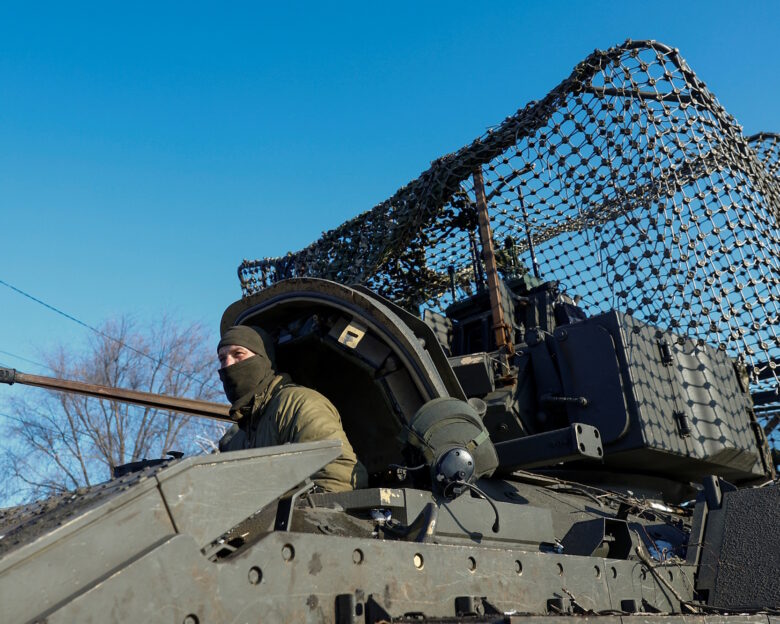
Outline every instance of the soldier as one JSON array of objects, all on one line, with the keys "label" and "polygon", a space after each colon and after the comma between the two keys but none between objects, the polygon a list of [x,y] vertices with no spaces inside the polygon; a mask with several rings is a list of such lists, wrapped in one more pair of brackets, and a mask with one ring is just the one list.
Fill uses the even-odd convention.
[{"label": "soldier", "polygon": [[366,486],[367,476],[365,468],[358,460],[344,432],[338,411],[327,398],[315,390],[294,384],[288,375],[275,371],[275,350],[272,338],[262,329],[235,325],[224,332],[217,348],[220,365],[219,374],[226,395],[231,404],[231,415],[236,422],[221,439],[219,445],[221,452],[299,442],[305,442],[328,439],[340,440],[342,444],[342,455],[313,475],[312,480],[326,492],[344,491]]}]

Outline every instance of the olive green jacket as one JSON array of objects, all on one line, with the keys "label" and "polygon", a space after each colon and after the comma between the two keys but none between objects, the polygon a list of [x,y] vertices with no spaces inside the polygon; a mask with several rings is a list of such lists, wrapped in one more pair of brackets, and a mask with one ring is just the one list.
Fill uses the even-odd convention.
[{"label": "olive green jacket", "polygon": [[344,432],[338,411],[327,398],[315,390],[289,383],[289,378],[277,375],[264,393],[256,394],[246,410],[247,414],[242,420],[241,425],[234,424],[219,442],[220,451],[228,451],[318,440],[339,440],[342,444],[342,455],[312,476],[314,482],[328,492],[344,491],[367,486],[367,474],[365,468],[358,460]]}]

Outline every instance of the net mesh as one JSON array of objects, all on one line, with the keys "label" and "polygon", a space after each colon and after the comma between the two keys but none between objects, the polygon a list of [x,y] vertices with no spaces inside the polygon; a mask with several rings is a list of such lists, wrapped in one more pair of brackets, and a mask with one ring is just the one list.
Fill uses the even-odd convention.
[{"label": "net mesh", "polygon": [[252,294],[280,279],[308,276],[366,285],[411,310],[426,308],[441,312],[455,300],[473,293],[485,276],[480,255],[473,172],[482,170],[499,272],[508,278],[524,274],[536,262],[542,279],[554,280],[590,314],[618,308],[644,321],[708,343],[744,361],[752,375],[752,391],[764,401],[758,411],[774,447],[780,448],[778,378],[780,371],[780,178],[780,136],[766,133],[748,138],[675,50],[654,41],[628,42],[605,51],[595,51],[542,100],[530,103],[466,147],[435,161],[427,171],[381,204],[329,232],[303,250],[282,257],[243,262],[237,270],[244,295]]}]

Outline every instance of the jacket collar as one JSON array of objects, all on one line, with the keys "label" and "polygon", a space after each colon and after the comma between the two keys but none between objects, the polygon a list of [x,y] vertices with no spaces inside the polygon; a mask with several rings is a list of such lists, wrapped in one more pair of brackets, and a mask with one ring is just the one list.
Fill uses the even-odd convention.
[{"label": "jacket collar", "polygon": [[242,425],[247,422],[246,416],[252,416],[251,420],[255,420],[255,415],[261,415],[275,393],[283,387],[291,382],[289,375],[283,373],[274,376],[269,383],[263,384],[259,386],[251,401],[245,406],[236,411],[231,410],[230,416]]}]

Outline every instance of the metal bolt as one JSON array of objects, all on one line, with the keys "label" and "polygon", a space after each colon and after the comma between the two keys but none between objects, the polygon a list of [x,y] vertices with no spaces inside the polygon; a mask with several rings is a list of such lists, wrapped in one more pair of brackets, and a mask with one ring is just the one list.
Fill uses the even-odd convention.
[{"label": "metal bolt", "polygon": [[294,550],[293,546],[289,544],[285,544],[283,547],[281,552],[283,560],[288,562],[294,559]]},{"label": "metal bolt", "polygon": [[473,572],[476,568],[476,560],[472,557],[468,557],[467,560],[467,566],[469,570]]},{"label": "metal bolt", "polygon": [[358,565],[362,563],[364,559],[364,555],[362,551],[360,549],[356,549],[353,551],[353,555],[352,557],[353,563],[358,564]]},{"label": "metal bolt", "polygon": [[424,560],[422,555],[418,553],[416,553],[413,558],[414,566],[418,569],[422,569],[424,565]]},{"label": "metal bolt", "polygon": [[194,614],[189,614],[183,619],[183,624],[199,624],[199,620],[197,616]]},{"label": "metal bolt", "polygon": [[260,568],[255,566],[255,567],[250,568],[248,575],[248,579],[250,583],[254,585],[259,584],[262,580],[262,572]]}]

